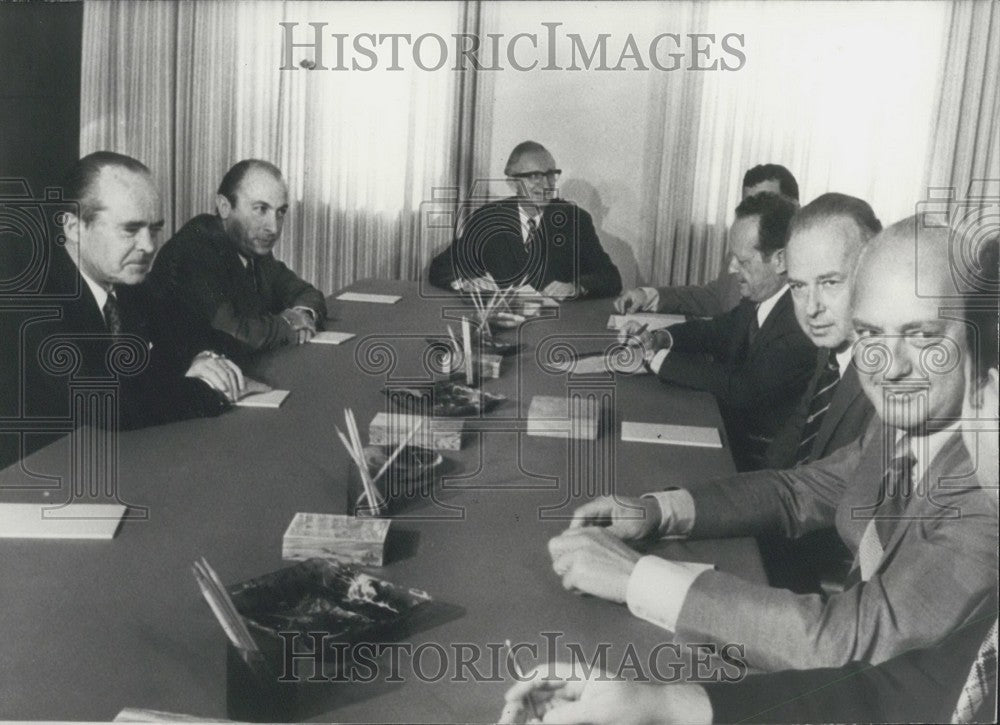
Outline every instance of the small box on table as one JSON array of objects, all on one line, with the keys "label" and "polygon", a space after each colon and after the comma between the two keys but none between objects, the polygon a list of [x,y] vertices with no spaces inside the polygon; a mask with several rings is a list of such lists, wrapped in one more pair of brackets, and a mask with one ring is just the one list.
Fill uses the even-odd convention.
[{"label": "small box on table", "polygon": [[599,426],[600,408],[599,401],[592,397],[575,396],[571,398],[556,396],[534,396],[529,406],[527,435],[592,440],[597,438]]},{"label": "small box on table", "polygon": [[410,442],[411,445],[438,450],[460,450],[464,420],[459,418],[448,418],[426,417],[400,412],[389,412],[381,411],[374,417],[369,426],[369,445],[393,446],[401,442],[419,422],[423,421],[422,426]]},{"label": "small box on table", "polygon": [[378,518],[360,518],[344,515],[305,513],[299,512],[294,517],[283,536],[282,559],[298,561],[316,558],[366,566],[383,566],[385,547],[391,520]]}]

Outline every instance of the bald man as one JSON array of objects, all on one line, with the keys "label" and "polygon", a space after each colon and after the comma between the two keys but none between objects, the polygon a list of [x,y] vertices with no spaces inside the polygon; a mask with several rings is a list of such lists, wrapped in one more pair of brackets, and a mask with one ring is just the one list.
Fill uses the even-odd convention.
[{"label": "bald man", "polygon": [[[854,353],[863,387],[877,414],[860,440],[819,461],[789,470],[744,474],[695,487],[654,493],[640,499],[598,499],[579,508],[569,530],[549,542],[553,565],[565,587],[627,604],[631,612],[691,642],[743,643],[749,665],[765,670],[839,666],[856,659],[877,663],[915,647],[931,645],[959,626],[989,610],[997,563],[997,510],[972,476],[973,467],[958,431],[966,379],[961,361],[968,348],[964,323],[939,311],[942,299],[954,294],[949,262],[948,230],[920,230],[912,217],[882,232],[860,255],[852,294],[853,328],[859,340]],[[854,558],[846,590],[827,599],[754,584],[706,566],[641,555],[624,542],[661,535],[701,538],[754,535],[777,531],[791,538],[834,524]],[[918,292],[915,239],[920,244],[922,287]]]}]

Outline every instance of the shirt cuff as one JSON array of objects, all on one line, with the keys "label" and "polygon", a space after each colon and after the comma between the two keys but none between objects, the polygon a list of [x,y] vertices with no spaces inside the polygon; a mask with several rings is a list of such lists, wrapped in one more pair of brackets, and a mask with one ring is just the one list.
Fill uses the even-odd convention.
[{"label": "shirt cuff", "polygon": [[659,531],[660,536],[688,536],[693,528],[695,520],[695,504],[692,496],[688,490],[681,488],[671,489],[671,490],[652,492],[643,495],[642,498],[653,498],[659,506],[661,515]]},{"label": "shirt cuff", "polygon": [[659,306],[659,294],[657,289],[653,287],[639,287],[645,293],[647,300],[646,304],[642,306],[642,311],[656,312]]},{"label": "shirt cuff", "polygon": [[714,565],[689,562],[675,562],[652,556],[644,556],[637,562],[628,582],[626,600],[627,605],[632,614],[672,632],[676,631],[677,621],[688,592],[698,576],[705,571],[713,569]]},{"label": "shirt cuff", "polygon": [[649,369],[655,374],[659,374],[660,368],[661,368],[669,353],[669,349],[661,349],[655,353],[649,362]]}]

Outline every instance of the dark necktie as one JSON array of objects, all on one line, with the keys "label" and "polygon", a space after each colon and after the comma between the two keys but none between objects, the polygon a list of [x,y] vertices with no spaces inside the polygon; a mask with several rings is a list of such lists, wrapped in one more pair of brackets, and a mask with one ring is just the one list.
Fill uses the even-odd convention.
[{"label": "dark necktie", "polygon": [[107,328],[111,334],[116,335],[121,334],[122,330],[122,324],[119,306],[116,297],[112,291],[108,295],[102,310]]},{"label": "dark necktie", "polygon": [[810,401],[807,417],[802,432],[796,455],[796,465],[802,465],[812,460],[812,444],[818,433],[825,415],[830,406],[837,385],[840,380],[839,365],[835,355],[831,349],[824,368],[817,381],[814,393]]},{"label": "dark necktie", "polygon": [[525,247],[530,249],[532,245],[538,242],[540,238],[539,230],[534,218],[528,218],[528,235],[525,243]]},{"label": "dark necktie", "polygon": [[988,718],[996,718],[997,661],[998,651],[998,626],[995,620],[991,629],[981,646],[960,694],[956,707],[951,719],[955,723],[973,723],[984,714]]},{"label": "dark necktie", "polygon": [[257,272],[257,263],[256,258],[252,256],[247,261],[246,272],[252,288],[256,292],[260,292],[259,278]]}]

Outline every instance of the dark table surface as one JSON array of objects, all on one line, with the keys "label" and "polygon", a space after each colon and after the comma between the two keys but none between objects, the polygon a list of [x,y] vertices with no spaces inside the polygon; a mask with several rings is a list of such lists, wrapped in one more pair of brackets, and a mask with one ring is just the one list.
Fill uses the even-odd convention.
[{"label": "dark table surface", "polygon": [[[125,521],[113,541],[0,540],[0,719],[110,719],[125,706],[225,717],[226,641],[190,574],[192,561],[204,555],[228,584],[281,568],[281,537],[296,511],[343,513],[349,459],[334,434],[346,407],[353,407],[365,437],[369,420],[386,406],[383,387],[428,379],[425,338],[445,335],[447,322],[458,332],[463,303],[457,298],[424,299],[415,283],[369,280],[348,289],[403,295],[394,306],[331,300],[331,329],[358,333],[340,346],[308,345],[269,353],[251,367],[252,375],[292,392],[279,410],[237,408],[216,419],[195,420],[119,435],[116,488],[122,500],[148,509],[147,519]],[[611,311],[608,299],[564,304],[553,317],[534,320],[501,336],[527,345],[485,388],[509,396],[502,406],[482,419],[470,420],[461,452],[450,452],[433,499],[413,501],[391,525],[387,565],[371,572],[394,583],[427,590],[441,605],[403,640],[425,650],[418,679],[404,654],[397,682],[336,684],[305,717],[343,721],[496,721],[509,677],[478,683],[455,663],[463,642],[482,651],[476,669],[487,678],[495,674],[488,645],[510,640],[542,647],[536,660],[523,650],[523,664],[545,660],[545,644],[559,634],[557,649],[574,643],[591,659],[605,642],[610,669],[617,669],[632,649],[644,657],[670,634],[632,616],[624,606],[566,592],[552,569],[545,542],[563,529],[574,505],[600,492],[635,494],[670,485],[692,485],[734,471],[728,450],[620,442],[622,420],[722,427],[716,403],[706,394],[662,385],[648,376],[570,376],[547,365],[566,344],[580,351],[603,350],[614,338],[604,327]],[[594,443],[525,436],[527,409],[533,394],[564,395],[573,390],[611,399],[603,424],[608,428]],[[671,557],[710,561],[753,582],[765,579],[758,552],[751,539],[657,544],[652,551]],[[68,470],[68,437],[0,473],[0,488],[40,483],[39,475],[58,476]],[[439,646],[447,653],[449,673],[437,680]]]}]

